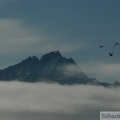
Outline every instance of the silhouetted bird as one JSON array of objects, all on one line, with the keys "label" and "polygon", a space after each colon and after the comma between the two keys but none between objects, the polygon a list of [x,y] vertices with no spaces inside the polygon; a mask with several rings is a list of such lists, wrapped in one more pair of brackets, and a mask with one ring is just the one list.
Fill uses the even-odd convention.
[{"label": "silhouetted bird", "polygon": [[116,45],[120,45],[119,43],[115,43],[114,46],[115,48]]},{"label": "silhouetted bird", "polygon": [[109,56],[114,56],[112,55],[114,54],[109,52]]},{"label": "silhouetted bird", "polygon": [[101,48],[105,46],[106,45],[100,45],[99,47]]}]

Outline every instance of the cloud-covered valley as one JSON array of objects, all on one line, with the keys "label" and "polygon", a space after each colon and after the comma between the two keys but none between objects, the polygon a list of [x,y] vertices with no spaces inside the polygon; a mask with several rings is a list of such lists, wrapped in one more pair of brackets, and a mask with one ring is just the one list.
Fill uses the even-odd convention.
[{"label": "cloud-covered valley", "polygon": [[120,94],[120,88],[107,88],[95,86],[81,85],[75,85],[71,86],[65,85],[63,86],[58,84],[38,83],[32,83],[12,82],[0,82],[0,119],[5,120],[34,120],[41,120],[39,119],[46,120],[81,120],[79,119],[85,120],[89,119],[90,120],[95,120],[99,119],[99,112],[105,110],[119,110],[120,106],[119,101],[120,101],[120,97],[119,92]]}]

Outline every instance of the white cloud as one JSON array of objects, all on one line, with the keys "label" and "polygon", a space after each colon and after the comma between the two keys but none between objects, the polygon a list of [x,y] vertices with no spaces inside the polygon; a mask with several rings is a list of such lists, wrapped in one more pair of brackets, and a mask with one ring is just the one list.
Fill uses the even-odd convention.
[{"label": "white cloud", "polygon": [[34,42],[38,42],[38,36],[35,35],[31,30],[32,29],[28,29],[24,27],[22,22],[17,20],[7,19],[1,19],[0,22],[0,44],[1,42],[0,47],[0,54],[14,54],[23,53],[29,51],[29,52],[32,50],[30,50],[33,45],[33,52],[34,50]]},{"label": "white cloud", "polygon": [[[77,65],[73,64],[67,64],[69,65],[65,65],[62,67],[59,68],[62,69],[64,75],[70,77],[79,75],[80,73],[84,74],[83,73]],[[82,77],[82,76],[81,75],[81,77]]]},{"label": "white cloud", "polygon": [[72,41],[72,43],[67,40],[63,41],[65,40],[60,41],[58,40],[65,39],[64,36],[55,35],[53,36],[52,37],[45,32],[45,28],[38,28],[38,30],[35,26],[27,27],[25,25],[22,21],[14,19],[0,19],[0,44],[0,54],[8,55],[13,54],[24,53],[22,54],[32,53],[36,53],[40,52],[41,53],[45,53],[49,51],[55,50],[59,50],[63,52],[69,52],[84,48],[86,45],[84,44],[80,45],[80,42],[76,42],[76,43]]},{"label": "white cloud", "polygon": [[118,63],[105,63],[99,62],[95,62],[93,63],[89,63],[82,65],[80,65],[82,70],[87,74],[89,75],[87,76],[95,77],[96,79],[99,78],[98,80],[100,81],[104,81],[104,82],[106,81],[107,82],[120,81],[120,64]]},{"label": "white cloud", "polygon": [[85,120],[89,119],[90,120],[95,120],[99,119],[99,112],[102,110],[119,110],[120,106],[119,102],[120,98],[119,94],[120,90],[119,88],[114,89],[112,88],[110,89],[102,87],[82,85],[67,86],[63,86],[56,84],[36,83],[34,84],[30,83],[10,82],[0,82],[0,118],[3,120],[9,120],[21,120],[19,119],[26,120],[41,120],[39,119],[46,120],[73,120],[78,120],[80,119]]}]

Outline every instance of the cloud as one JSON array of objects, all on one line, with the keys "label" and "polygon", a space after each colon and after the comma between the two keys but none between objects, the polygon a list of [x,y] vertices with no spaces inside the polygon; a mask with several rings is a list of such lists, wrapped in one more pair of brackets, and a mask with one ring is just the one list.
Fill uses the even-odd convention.
[{"label": "cloud", "polygon": [[[16,19],[0,19],[0,43],[1,41],[0,48],[0,54],[9,55],[15,55],[19,53],[27,54],[28,53],[45,53],[49,51],[55,50],[59,50],[63,52],[69,52],[74,51],[79,49],[83,49],[86,45],[84,44],[80,46],[80,42],[73,42],[73,40],[68,40],[69,38],[65,38],[65,36],[64,35],[60,36],[61,35],[60,32],[58,36],[58,34],[53,36],[48,35],[46,31],[46,28],[42,27],[41,28],[37,28],[37,27],[32,25],[28,27],[26,26],[25,25],[23,21]],[[68,39],[66,40],[64,39]]]},{"label": "cloud", "polygon": [[120,106],[119,102],[120,100],[119,91],[120,93],[120,88],[107,88],[94,86],[80,85],[68,86],[64,86],[56,84],[38,83],[33,84],[31,83],[11,82],[0,82],[0,118],[3,120],[15,120],[21,120],[19,119],[26,120],[40,120],[38,119],[47,120],[77,120],[81,120],[79,119],[85,120],[89,119],[90,120],[95,120],[99,119],[99,112],[105,110],[119,110]]},{"label": "cloud", "polygon": [[91,75],[91,77],[95,77],[96,79],[99,78],[99,81],[104,81],[105,83],[105,81],[109,82],[120,81],[120,64],[118,63],[106,63],[102,62],[104,63],[100,62],[93,62],[95,63],[91,62],[93,63],[89,63],[81,65],[80,64],[81,69],[90,77]]},{"label": "cloud", "polygon": [[0,54],[7,54],[7,55],[11,54],[15,54],[15,55],[19,53],[23,53],[29,51],[30,53],[30,47],[34,46],[34,42],[38,42],[38,36],[35,35],[31,29],[28,29],[24,27],[22,22],[18,20],[8,19],[0,19],[0,43],[1,41],[0,48]]},{"label": "cloud", "polygon": [[[75,76],[73,77],[80,75],[80,74],[84,76],[84,74],[79,67],[75,64],[70,64],[62,66],[58,69],[63,69],[61,70],[65,76],[70,77]],[[82,76],[81,75],[81,77],[82,77]]]}]

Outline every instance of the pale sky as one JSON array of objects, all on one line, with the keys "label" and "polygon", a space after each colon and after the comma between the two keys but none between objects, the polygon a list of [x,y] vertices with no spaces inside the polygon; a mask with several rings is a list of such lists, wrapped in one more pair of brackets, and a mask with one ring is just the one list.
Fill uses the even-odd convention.
[{"label": "pale sky", "polygon": [[[35,55],[40,58],[44,54],[55,50],[59,50],[63,56],[70,58],[71,57],[78,63],[80,67],[89,77],[93,77],[100,81],[105,81],[110,82],[120,80],[120,46],[112,47],[116,42],[120,42],[120,0],[0,0],[0,61],[0,67],[1,69],[11,65],[15,64],[28,57]],[[107,45],[103,48],[99,48],[99,45],[105,44]],[[108,52],[112,52],[114,53],[112,57],[109,56]]]}]

